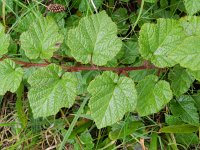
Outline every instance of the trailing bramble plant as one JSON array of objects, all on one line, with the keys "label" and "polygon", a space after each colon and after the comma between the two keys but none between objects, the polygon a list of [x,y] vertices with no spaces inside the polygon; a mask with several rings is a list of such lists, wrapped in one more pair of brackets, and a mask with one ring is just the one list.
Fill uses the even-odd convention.
[{"label": "trailing bramble plant", "polygon": [[[66,121],[66,116],[72,115],[71,121],[67,121],[69,129],[65,131],[65,124],[62,128],[63,139],[59,146],[61,150],[67,142],[81,149],[94,149],[94,144],[90,133],[91,127],[99,129],[107,128],[109,141],[102,142],[99,148],[103,145],[104,149],[114,145],[115,141],[123,138],[125,143],[129,143],[130,137],[137,138],[148,129],[149,122],[156,122],[154,117],[146,122],[144,118],[159,115],[164,118],[165,122],[159,125],[155,125],[155,130],[150,134],[151,140],[149,149],[158,149],[157,139],[160,137],[159,133],[166,133],[166,140],[174,144],[173,149],[178,149],[176,143],[180,143],[187,148],[192,144],[199,144],[197,133],[199,125],[200,96],[198,90],[200,79],[200,18],[197,14],[200,10],[200,2],[185,0],[176,3],[172,0],[170,5],[167,0],[142,0],[137,3],[141,8],[137,16],[121,7],[113,12],[103,9],[103,1],[80,2],[78,9],[73,2],[67,3],[79,11],[80,15],[66,16],[67,12],[63,4],[51,4],[45,7],[52,12],[45,11],[39,7],[46,5],[39,2],[35,4],[38,8],[18,2],[14,4],[25,8],[29,7],[30,11],[23,15],[20,20],[11,26],[7,26],[5,17],[9,11],[4,12],[3,21],[0,26],[0,95],[4,96],[9,92],[16,93],[16,107],[19,123],[25,129],[28,125],[28,116],[23,110],[23,99],[27,98],[33,120],[55,117],[61,114]],[[166,10],[167,17],[156,17],[156,8],[151,9],[155,19],[151,21],[144,18],[145,5],[159,7],[171,6],[170,10]],[[184,15],[172,18],[168,17],[176,11],[174,5],[185,9],[178,8]],[[77,124],[80,117],[85,119],[84,127],[80,128]],[[2,9],[9,9],[10,3],[2,1]],[[192,136],[192,141],[183,141]],[[140,144],[144,147],[144,143],[140,140]],[[128,4],[128,0],[123,2]],[[92,122],[96,124],[91,126]],[[80,137],[76,136],[81,133]]]}]

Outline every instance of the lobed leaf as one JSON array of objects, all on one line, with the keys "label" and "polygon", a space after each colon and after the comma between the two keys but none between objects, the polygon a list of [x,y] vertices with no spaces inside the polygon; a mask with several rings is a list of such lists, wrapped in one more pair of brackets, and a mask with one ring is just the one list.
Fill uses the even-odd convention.
[{"label": "lobed leaf", "polygon": [[194,105],[195,102],[194,101],[192,97],[188,96],[182,96],[176,101],[172,101],[170,104],[170,109],[173,115],[178,117],[183,121],[187,123],[192,125],[199,126],[199,116],[197,110],[197,109]]},{"label": "lobed leaf", "polygon": [[54,64],[52,64],[48,66],[43,68],[40,68],[33,73],[29,78],[28,81],[31,86],[30,90],[29,91],[28,96],[30,104],[34,117],[34,118],[50,116],[50,115],[54,115],[58,112],[60,108],[64,107],[68,108],[72,106],[75,100],[75,98],[77,94],[77,90],[78,82],[76,76],[73,74],[68,72],[64,73],[60,67]]},{"label": "lobed leaf", "polygon": [[198,12],[199,10],[200,12],[200,1],[198,0],[184,0],[184,4],[187,11],[189,15],[192,15]]},{"label": "lobed leaf", "polygon": [[194,78],[191,74],[190,72],[183,68],[179,66],[176,66],[172,69],[171,69],[168,75],[169,75],[169,79],[171,80],[171,86],[173,93],[177,96],[179,96],[185,93],[186,92],[187,92],[194,80]]},{"label": "lobed leaf", "polygon": [[20,32],[24,32],[28,30],[30,25],[36,20],[38,20],[36,19],[42,17],[42,14],[39,12],[30,12],[28,13],[24,16],[23,17],[23,18],[18,20],[18,23],[16,29],[15,27],[15,31]]},{"label": "lobed leaf", "polygon": [[187,16],[182,18],[181,17],[180,22],[181,24],[188,36],[195,35],[197,35],[197,37],[200,33],[200,17],[198,16]]},{"label": "lobed leaf", "polygon": [[92,96],[89,102],[89,106],[91,110],[91,114],[98,128],[102,128],[113,124],[122,119],[125,113],[130,111],[134,111],[136,107],[137,101],[137,94],[133,80],[129,78],[125,77],[118,77],[118,75],[112,72],[104,72],[101,76],[97,76],[93,81],[91,81],[88,87],[88,91]]},{"label": "lobed leaf", "polygon": [[40,17],[38,16],[36,20],[30,25],[28,30],[27,31],[22,33],[20,37],[21,44],[21,48],[25,51],[25,54],[28,58],[33,59],[41,58],[42,59],[50,59],[55,51],[58,50],[59,47],[56,45],[62,43],[63,39],[63,38],[62,34],[59,33],[59,29],[55,21],[50,17]]},{"label": "lobed leaf", "polygon": [[79,24],[76,28],[69,30],[68,35],[68,45],[71,50],[72,55],[76,60],[81,62],[85,64],[89,63],[92,61],[93,64],[100,65],[100,66],[104,65],[110,60],[115,57],[120,50],[122,46],[122,42],[121,41],[117,36],[117,27],[116,25],[106,13],[105,11],[100,12],[100,13],[86,17],[82,18],[79,22]]},{"label": "lobed leaf", "polygon": [[200,70],[195,70],[197,71],[189,70],[188,68],[188,72],[190,72],[195,79],[199,81],[200,81]]},{"label": "lobed leaf", "polygon": [[173,60],[180,64],[183,67],[193,70],[200,70],[200,44],[199,39],[200,41],[200,36],[190,36],[186,38],[185,38],[179,46],[178,46],[172,51],[168,54],[168,57]]},{"label": "lobed leaf", "polygon": [[14,61],[13,63],[13,61],[9,59],[6,59],[1,62],[0,63],[0,95],[4,95],[7,91],[9,91],[13,93],[18,89],[20,85],[22,80],[23,74],[24,73],[22,68],[21,67],[17,67],[15,63]]},{"label": "lobed leaf", "polygon": [[8,52],[8,48],[10,43],[10,35],[9,34],[5,34],[5,28],[0,22],[0,55],[2,55]]},{"label": "lobed leaf", "polygon": [[138,100],[137,107],[136,109],[140,116],[146,116],[155,113],[159,112],[172,98],[172,91],[171,91],[169,83],[163,80],[158,81],[158,77],[153,75],[148,75],[150,76],[145,77],[145,79],[141,80],[136,87],[138,92]]},{"label": "lobed leaf", "polygon": [[182,43],[182,41],[185,37],[185,34],[183,28],[178,21],[171,19],[157,19],[157,24],[153,24],[147,23],[143,25],[140,31],[139,43],[140,47],[140,52],[142,56],[146,59],[151,61],[155,66],[163,68],[166,67],[170,67],[174,66],[177,62],[173,59],[168,57],[168,56],[178,45]]}]

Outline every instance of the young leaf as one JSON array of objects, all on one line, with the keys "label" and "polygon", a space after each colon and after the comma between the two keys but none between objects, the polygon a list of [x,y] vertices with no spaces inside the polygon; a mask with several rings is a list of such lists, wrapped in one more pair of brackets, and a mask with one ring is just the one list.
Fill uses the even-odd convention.
[{"label": "young leaf", "polygon": [[98,128],[102,128],[113,124],[120,120],[123,117],[125,113],[130,111],[134,111],[136,106],[137,100],[137,95],[134,83],[132,79],[125,77],[118,77],[118,75],[112,72],[105,72],[100,76],[96,77],[93,81],[90,82],[88,89],[88,91],[92,96],[89,102],[89,106],[91,110],[91,114]]},{"label": "young leaf", "polygon": [[184,125],[177,125],[167,126],[160,129],[160,132],[167,133],[189,133],[196,132],[198,129],[198,127],[192,125],[186,124],[182,124]]},{"label": "young leaf", "polygon": [[79,23],[78,27],[73,29],[69,30],[68,35],[68,45],[71,50],[72,55],[76,60],[81,62],[85,64],[89,63],[92,61],[93,64],[100,65],[100,66],[104,65],[110,60],[115,57],[120,50],[122,45],[122,44],[121,40],[117,37],[117,27],[116,25],[106,13],[105,11],[104,11],[97,14],[82,18]]},{"label": "young leaf", "polygon": [[3,33],[5,32],[5,30],[4,26],[0,23],[0,55],[2,55],[8,52],[8,48],[10,43],[10,35],[8,34]]},{"label": "young leaf", "polygon": [[170,109],[173,115],[179,117],[180,117],[181,120],[189,124],[197,126],[199,125],[199,116],[197,110],[197,109],[194,105],[194,99],[193,101],[192,97],[188,96],[182,96],[176,101],[172,101],[170,104]]},{"label": "young leaf", "polygon": [[199,10],[200,12],[200,1],[198,0],[184,0],[185,7],[189,15],[192,15],[198,12]]},{"label": "young leaf", "polygon": [[151,61],[154,65],[162,68],[163,67],[170,67],[175,65],[176,63],[174,59],[168,58],[168,54],[175,49],[178,45],[182,43],[182,41],[185,37],[185,34],[183,28],[178,21],[170,19],[157,19],[157,24],[153,24],[147,23],[143,25],[140,31],[139,43],[140,47],[140,52],[142,56],[146,59]]},{"label": "young leaf", "polygon": [[168,54],[168,56],[171,60],[172,59],[178,63],[183,67],[193,70],[200,70],[200,54],[199,50],[200,48],[200,44],[199,39],[200,41],[200,36],[190,36],[181,41],[181,44],[178,46],[172,51]]},{"label": "young leaf", "polygon": [[29,91],[28,96],[30,104],[33,114],[34,118],[40,117],[44,117],[52,115],[54,115],[58,112],[60,108],[65,107],[71,107],[74,103],[77,92],[77,88],[78,84],[77,79],[74,74],[66,72],[64,75],[62,69],[58,66],[54,64],[52,64],[48,66],[43,68],[40,68],[36,71],[29,77],[28,82],[30,83],[31,87]]},{"label": "young leaf", "polygon": [[147,115],[155,113],[161,110],[172,98],[172,91],[171,91],[169,83],[163,80],[158,81],[158,77],[153,75],[149,75],[144,79],[140,81],[136,87],[138,92],[138,99],[137,108],[136,108],[140,116],[147,116]]},{"label": "young leaf", "polygon": [[22,81],[23,73],[23,69],[21,67],[17,67],[15,63],[14,61],[13,63],[13,61],[9,59],[5,59],[4,61],[0,62],[0,95],[4,95],[7,91],[9,91],[13,93],[17,90],[20,85],[21,81]]},{"label": "young leaf", "polygon": [[174,68],[170,70],[169,74],[169,78],[171,81],[171,86],[173,93],[177,96],[179,96],[183,94],[188,91],[189,87],[190,87],[194,80],[194,79],[191,74],[190,72],[189,72],[185,69],[181,67],[177,66],[174,67]]},{"label": "young leaf", "polygon": [[25,51],[25,55],[29,58],[32,59],[36,59],[40,57],[42,59],[48,59],[52,57],[54,51],[55,52],[59,47],[56,45],[63,42],[63,38],[62,34],[59,34],[59,29],[56,23],[53,19],[54,18],[49,17],[43,18],[45,17],[38,17],[29,27],[29,28],[25,33],[24,31],[20,37],[21,44],[21,48]]}]

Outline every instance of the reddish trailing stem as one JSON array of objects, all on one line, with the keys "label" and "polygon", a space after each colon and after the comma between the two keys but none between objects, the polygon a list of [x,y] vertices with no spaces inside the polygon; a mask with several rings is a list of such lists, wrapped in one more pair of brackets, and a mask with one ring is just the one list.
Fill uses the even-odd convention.
[{"label": "reddish trailing stem", "polygon": [[[85,71],[83,70],[88,71],[92,70],[107,71],[115,71],[120,73],[128,71],[138,70],[153,69],[158,69],[154,66],[145,64],[144,65],[136,67],[122,67],[118,68],[112,67],[105,67],[93,66],[95,65],[91,66],[82,65],[80,66],[71,66],[61,65],[62,68],[66,71],[72,72]],[[29,68],[30,67],[44,67],[49,65],[49,63],[48,62],[44,63],[36,63],[26,62],[18,60],[12,59],[14,62],[22,66],[23,67]],[[1,58],[0,61],[2,61],[6,58]]]}]

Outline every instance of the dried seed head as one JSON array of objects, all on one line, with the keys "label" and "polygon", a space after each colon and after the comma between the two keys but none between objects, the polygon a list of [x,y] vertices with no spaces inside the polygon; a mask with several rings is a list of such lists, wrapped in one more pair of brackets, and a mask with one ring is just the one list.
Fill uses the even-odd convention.
[{"label": "dried seed head", "polygon": [[65,7],[63,5],[59,4],[51,4],[47,6],[47,10],[48,10],[55,13],[61,12],[65,11]]}]

